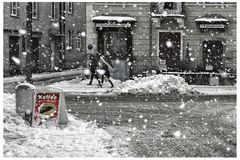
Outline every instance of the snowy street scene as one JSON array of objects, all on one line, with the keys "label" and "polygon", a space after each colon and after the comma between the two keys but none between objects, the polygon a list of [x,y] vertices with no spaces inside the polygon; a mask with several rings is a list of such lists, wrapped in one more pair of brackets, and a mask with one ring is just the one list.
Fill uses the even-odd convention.
[{"label": "snowy street scene", "polygon": [[175,157],[182,158],[186,157],[195,158],[237,158],[237,152],[237,50],[236,25],[237,17],[237,2],[137,2],[133,1],[125,2],[75,2],[4,2],[3,55],[3,135],[2,139],[3,151],[3,158],[104,158],[170,158]]}]

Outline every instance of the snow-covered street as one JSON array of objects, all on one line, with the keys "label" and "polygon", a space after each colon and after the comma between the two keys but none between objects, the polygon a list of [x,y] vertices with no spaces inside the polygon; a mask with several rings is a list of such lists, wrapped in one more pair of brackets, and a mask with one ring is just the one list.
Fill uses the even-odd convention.
[{"label": "snow-covered street", "polygon": [[[191,99],[174,102],[168,100],[154,99],[150,100],[153,95],[152,91],[160,91],[164,94],[174,97],[176,93],[194,97],[196,93],[193,88],[182,81],[182,78],[171,76],[164,76],[158,75],[139,79],[131,80],[123,82],[113,80],[115,87],[110,89],[110,84],[104,83],[103,88],[98,88],[96,79],[91,86],[87,85],[89,80],[74,79],[69,81],[66,80],[49,85],[63,90],[66,95],[66,102],[69,121],[66,127],[45,129],[37,128],[33,128],[25,124],[21,117],[16,114],[15,109],[15,94],[4,93],[4,146],[4,156],[7,157],[174,157],[236,157],[236,101],[233,96],[232,99],[226,99],[222,100],[218,98],[209,99],[208,94],[204,96],[209,100],[203,101],[204,100],[196,101]],[[136,99],[127,98],[123,101],[109,97],[114,97],[118,94],[124,93],[128,97],[128,93],[135,95],[142,94],[146,96],[144,100],[139,101]],[[99,95],[106,98],[98,98]],[[85,94],[85,98],[81,97]]]},{"label": "snow-covered street", "polygon": [[26,124],[20,116],[16,114],[15,107],[15,94],[8,94],[4,93],[3,97],[4,101],[4,122],[3,126],[4,130],[4,140],[3,145],[4,149],[3,152],[5,157],[73,157],[122,157],[129,156],[131,153],[127,150],[128,146],[128,142],[123,140],[114,138],[105,130],[97,127],[93,121],[89,122],[84,121],[77,118],[70,114],[69,115],[69,121],[66,127],[60,128],[52,128],[48,129],[38,128],[33,128]]}]

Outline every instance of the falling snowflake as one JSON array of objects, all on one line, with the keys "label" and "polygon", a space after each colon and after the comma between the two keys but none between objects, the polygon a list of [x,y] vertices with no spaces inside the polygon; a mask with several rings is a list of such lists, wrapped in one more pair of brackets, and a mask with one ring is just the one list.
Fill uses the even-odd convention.
[{"label": "falling snowflake", "polygon": [[81,32],[81,36],[84,37],[86,36],[86,32]]},{"label": "falling snowflake", "polygon": [[85,75],[89,75],[90,74],[90,70],[89,69],[85,69],[84,72]]},{"label": "falling snowflake", "polygon": [[53,24],[52,22],[52,27],[57,28],[59,27],[59,23],[55,22]]},{"label": "falling snowflake", "polygon": [[180,109],[183,109],[185,107],[185,103],[183,101],[181,105],[180,104]]},{"label": "falling snowflake", "polygon": [[24,35],[28,32],[24,29],[20,29],[19,32],[21,35]]},{"label": "falling snowflake", "polygon": [[131,137],[127,137],[126,140],[127,141],[131,141]]},{"label": "falling snowflake", "polygon": [[195,58],[191,57],[190,60],[191,61],[195,61]]},{"label": "falling snowflake", "polygon": [[169,48],[173,47],[173,45],[171,41],[169,40],[167,41],[166,42],[166,46]]},{"label": "falling snowflake", "polygon": [[119,58],[118,60],[117,58],[115,61],[116,64],[119,64],[120,62]]},{"label": "falling snowflake", "polygon": [[176,138],[180,138],[181,135],[181,131],[179,130],[173,133],[173,134]]},{"label": "falling snowflake", "polygon": [[13,60],[15,64],[20,65],[20,61],[19,58],[13,56],[11,59]]}]

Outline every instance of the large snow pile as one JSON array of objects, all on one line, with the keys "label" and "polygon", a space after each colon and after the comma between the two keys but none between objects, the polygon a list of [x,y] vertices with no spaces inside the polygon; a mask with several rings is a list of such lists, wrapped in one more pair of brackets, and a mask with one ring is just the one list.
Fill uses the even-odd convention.
[{"label": "large snow pile", "polygon": [[41,128],[33,128],[27,125],[24,121],[15,111],[15,94],[8,94],[4,93],[3,98],[4,107],[3,109],[4,113],[3,126],[4,130],[3,135],[3,151],[4,157],[110,157],[127,156],[128,152],[126,148],[122,148],[119,146],[127,146],[127,142],[118,139],[114,139],[109,133],[102,129],[98,128],[94,122],[84,122],[79,120],[72,115],[68,114],[69,120],[68,124],[64,129],[56,128],[45,129]]},{"label": "large snow pile", "polygon": [[136,78],[133,80],[128,80],[122,83],[116,88],[114,90],[115,93],[122,94],[155,94],[168,95],[179,94],[183,95],[188,94],[194,94],[198,92],[196,91],[189,86],[182,77],[171,75],[164,75],[158,74],[160,75],[155,75],[147,77],[140,78]]}]

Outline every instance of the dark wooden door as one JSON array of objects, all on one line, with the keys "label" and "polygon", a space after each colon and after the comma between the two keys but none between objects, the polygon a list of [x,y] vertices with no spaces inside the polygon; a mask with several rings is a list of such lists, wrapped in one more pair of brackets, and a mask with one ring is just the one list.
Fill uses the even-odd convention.
[{"label": "dark wooden door", "polygon": [[130,75],[130,67],[128,64],[129,60],[130,61],[132,45],[132,37],[129,30],[114,29],[112,30],[108,29],[108,30],[98,32],[98,49],[100,53],[105,55],[109,57],[110,58],[115,69],[115,71],[114,72],[110,71],[113,78],[123,80],[128,79]]},{"label": "dark wooden door", "polygon": [[203,64],[205,68],[205,70],[218,72],[219,71],[223,69],[223,45],[221,41],[203,41]]},{"label": "dark wooden door", "polygon": [[166,61],[167,69],[171,71],[172,70],[178,70],[179,66],[180,59],[181,41],[181,33],[179,32],[159,32],[159,55],[160,59],[165,59]]},{"label": "dark wooden door", "polygon": [[20,66],[19,53],[19,37],[15,36],[9,36],[9,74],[12,75],[16,75],[20,74],[20,69],[19,64]]}]

